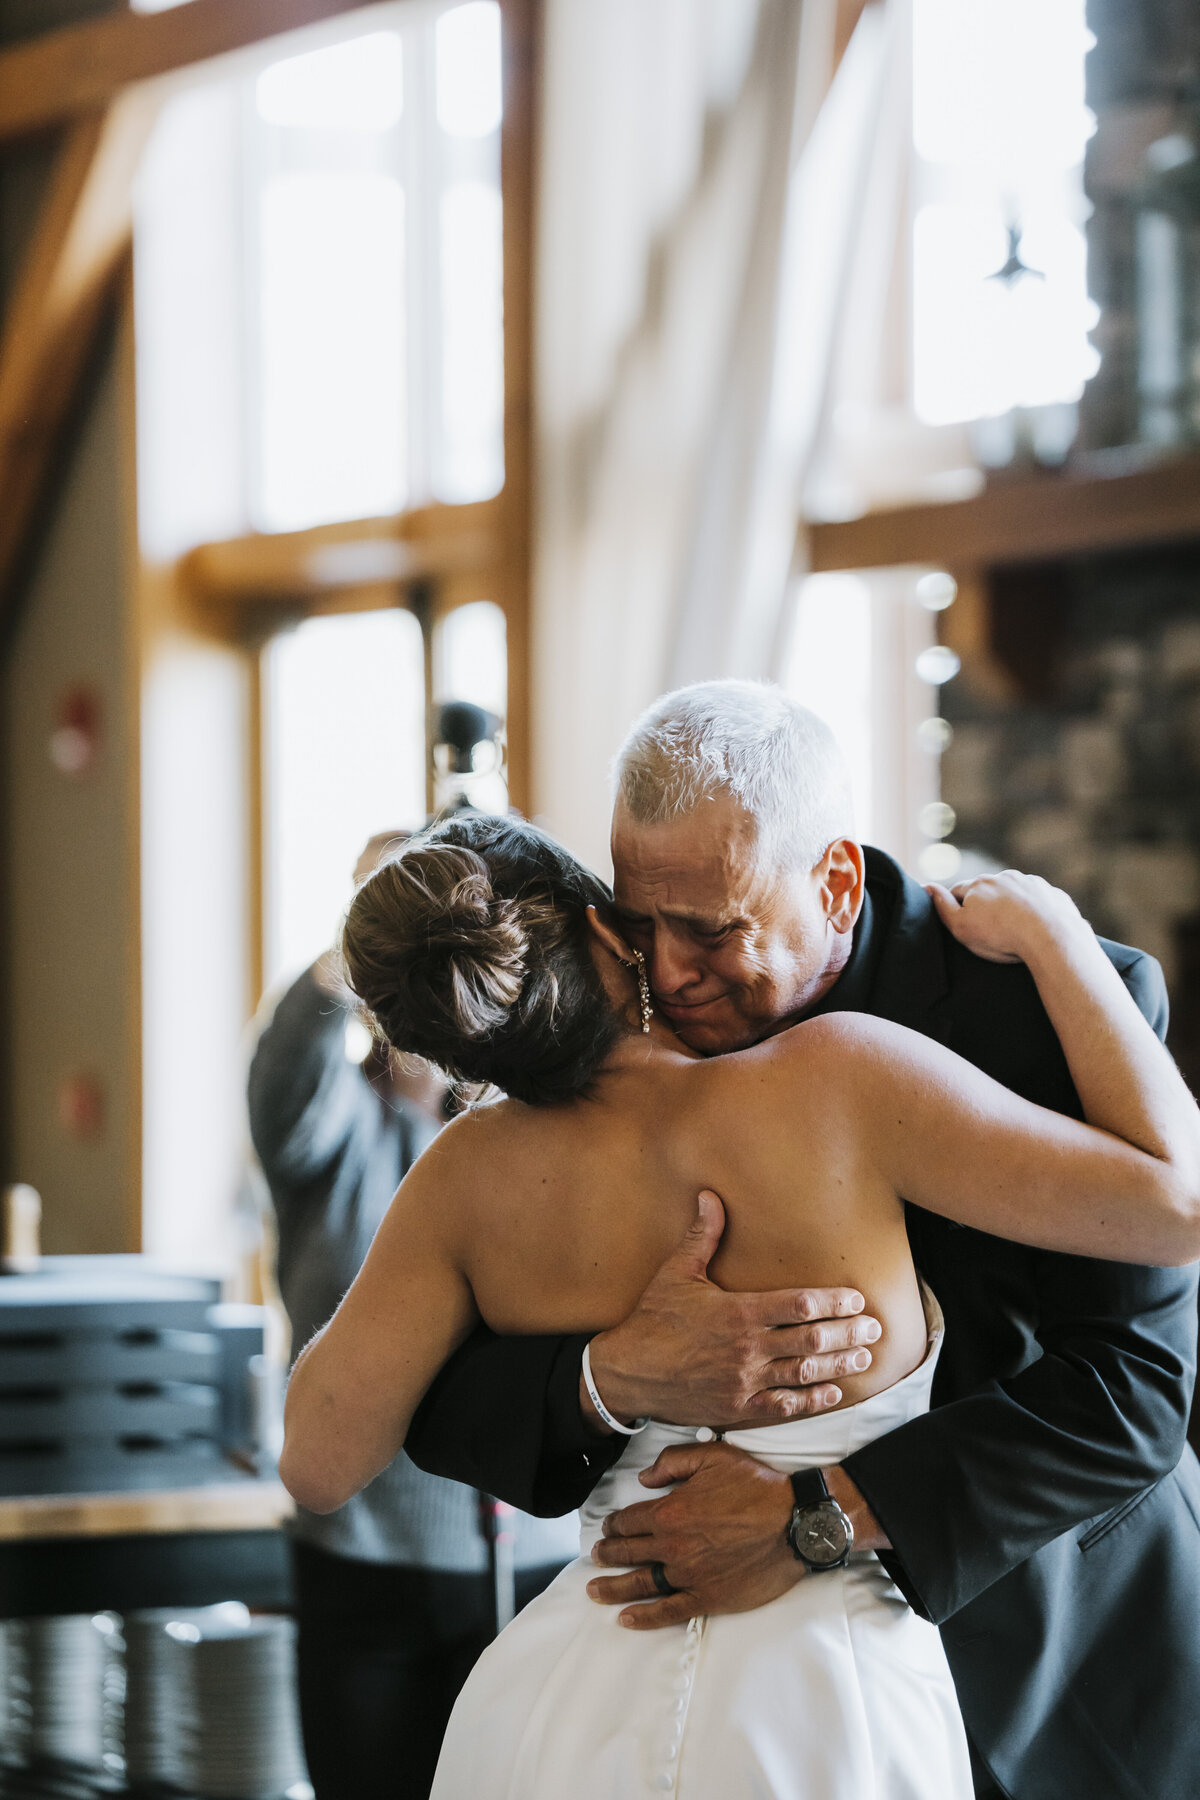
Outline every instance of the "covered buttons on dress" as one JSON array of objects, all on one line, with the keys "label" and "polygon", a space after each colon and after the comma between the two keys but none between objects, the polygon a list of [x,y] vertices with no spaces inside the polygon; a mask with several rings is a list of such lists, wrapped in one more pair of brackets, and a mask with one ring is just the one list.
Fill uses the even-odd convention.
[{"label": "covered buttons on dress", "polygon": [[661,1760],[653,1779],[654,1789],[667,1794],[675,1789],[685,1728],[694,1685],[699,1647],[706,1622],[705,1618],[694,1618],[688,1622],[684,1632],[683,1645],[670,1686],[675,1697],[666,1730],[660,1741],[659,1756]]}]

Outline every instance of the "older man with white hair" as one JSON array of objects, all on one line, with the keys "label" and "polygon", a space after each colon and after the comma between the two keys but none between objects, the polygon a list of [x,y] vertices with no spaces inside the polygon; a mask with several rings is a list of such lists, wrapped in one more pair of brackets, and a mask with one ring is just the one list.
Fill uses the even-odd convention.
[{"label": "older man with white hair", "polygon": [[659,701],[634,727],[619,755],[612,841],[617,905],[631,942],[646,954],[656,1003],[682,1037],[696,1049],[715,1054],[745,1047],[806,1016],[838,978],[852,951],[852,932],[862,900],[863,853],[853,838],[853,816],[847,773],[835,740],[822,721],[775,688],[733,681],[690,688]]},{"label": "older man with white hair", "polygon": [[[978,1793],[1020,1800],[1172,1800],[1195,1791],[1200,1650],[1200,1470],[1184,1442],[1197,1347],[1195,1271],[1130,1267],[1021,1248],[909,1207],[913,1257],[943,1306],[947,1335],[930,1411],[823,1472],[828,1491],[853,1526],[855,1547],[879,1554],[906,1601],[941,1627],[973,1746]],[[739,1049],[825,1010],[872,1012],[938,1039],[1028,1099],[1080,1116],[1066,1062],[1025,967],[980,961],[948,937],[926,894],[887,857],[854,841],[845,769],[828,729],[774,687],[714,681],[665,696],[635,724],[618,759],[613,834],[616,902],[626,936],[645,956],[655,1005],[690,1046],[712,1055]],[[710,1426],[794,1417],[838,1402],[837,1378],[867,1365],[878,1330],[854,1289],[726,1295],[705,1274],[724,1225],[719,1203],[702,1198],[695,1225],[620,1327],[586,1338],[500,1339],[480,1329],[438,1379],[413,1423],[405,1448],[421,1466],[482,1486],[528,1510],[557,1513],[584,1500],[640,1416],[700,1426],[696,1448],[668,1450],[643,1477],[649,1498],[610,1519],[596,1560],[625,1572],[595,1578],[590,1591],[642,1630],[762,1604],[813,1573],[790,1550],[791,1483],[713,1438]],[[1167,1000],[1157,964],[1136,950],[1104,944],[1128,989],[1162,1035]]]}]

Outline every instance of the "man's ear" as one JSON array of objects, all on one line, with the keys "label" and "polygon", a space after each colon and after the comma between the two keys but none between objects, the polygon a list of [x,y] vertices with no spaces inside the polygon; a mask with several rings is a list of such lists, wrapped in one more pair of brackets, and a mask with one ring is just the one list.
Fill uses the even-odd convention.
[{"label": "man's ear", "polygon": [[827,850],[819,871],[827,918],[832,928],[840,933],[851,932],[861,910],[865,890],[865,861],[862,847],[852,839],[844,838],[833,841]]},{"label": "man's ear", "polygon": [[634,960],[632,950],[615,927],[601,917],[594,905],[589,905],[586,910],[588,925],[594,936],[602,946],[621,962],[630,962]]}]

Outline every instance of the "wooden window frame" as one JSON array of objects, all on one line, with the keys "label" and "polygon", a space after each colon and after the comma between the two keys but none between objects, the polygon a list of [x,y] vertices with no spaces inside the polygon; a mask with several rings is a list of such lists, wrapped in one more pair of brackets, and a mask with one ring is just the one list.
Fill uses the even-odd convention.
[{"label": "wooden window frame", "polygon": [[[0,331],[0,484],[7,501],[0,525],[0,619],[16,593],[92,348],[117,304],[127,304],[133,180],[142,148],[164,98],[223,56],[336,17],[370,16],[359,0],[190,0],[163,13],[137,13],[119,8],[99,19],[50,31],[0,51],[0,147],[58,130],[61,141],[48,193]],[[504,487],[492,500],[422,506],[395,515],[200,545],[148,585],[161,604],[248,658],[252,694],[249,769],[251,1002],[262,992],[263,816],[259,652],[267,636],[298,617],[370,606],[407,605],[419,615],[425,640],[427,700],[431,678],[433,628],[443,614],[474,599],[492,599],[505,614],[508,652],[508,780],[513,804],[528,811],[531,796],[530,631],[535,103],[541,35],[541,0],[501,0],[504,104],[500,135],[503,230],[504,388]],[[140,631],[152,630],[142,598]]]},{"label": "wooden window frame", "polygon": [[[327,19],[371,11],[347,0],[191,0],[160,14],[118,10],[93,21],[48,32],[0,51],[0,147],[58,127],[63,133],[55,174],[0,334],[0,484],[7,494],[0,548],[0,611],[10,598],[92,344],[118,295],[130,239],[132,181],[146,133],[164,94],[223,55]],[[529,637],[531,534],[535,100],[542,0],[501,0],[504,98],[502,133],[505,484],[494,500],[467,506],[429,505],[389,517],[204,546],[183,560],[179,575],[196,604],[233,639],[259,635],[266,608],[321,610],[339,590],[362,585],[364,559],[403,589],[479,577],[506,614],[509,664],[509,773],[514,803],[527,808],[530,798]],[[342,576],[328,575],[340,556]]]}]

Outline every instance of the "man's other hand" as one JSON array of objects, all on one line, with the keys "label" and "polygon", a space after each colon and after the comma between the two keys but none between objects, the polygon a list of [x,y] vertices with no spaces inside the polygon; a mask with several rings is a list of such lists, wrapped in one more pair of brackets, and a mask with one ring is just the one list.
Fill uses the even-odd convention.
[{"label": "man's other hand", "polygon": [[[592,1560],[607,1568],[627,1568],[627,1574],[595,1579],[588,1584],[589,1597],[602,1604],[627,1606],[618,1622],[632,1629],[655,1629],[697,1616],[748,1610],[779,1597],[806,1573],[784,1538],[794,1502],[789,1477],[722,1443],[668,1448],[640,1478],[646,1486],[682,1485],[654,1499],[636,1503],[606,1517],[603,1536],[592,1549]],[[662,1562],[668,1580],[680,1592],[660,1599],[648,1565]]]},{"label": "man's other hand", "polygon": [[[625,1606],[618,1622],[631,1629],[653,1630],[699,1616],[750,1610],[777,1598],[807,1574],[784,1537],[794,1503],[790,1478],[731,1446],[717,1443],[667,1448],[639,1477],[643,1485],[672,1491],[609,1514],[591,1556],[601,1567],[628,1571],[591,1580],[587,1594],[599,1604]],[[856,1549],[886,1549],[889,1541],[856,1485],[839,1466],[824,1470],[830,1492],[851,1518]],[[662,1598],[650,1572],[653,1563],[662,1563],[666,1580],[679,1592]]]},{"label": "man's other hand", "polygon": [[[594,1383],[607,1409],[624,1422],[643,1416],[723,1430],[777,1422],[826,1411],[841,1401],[838,1378],[867,1369],[872,1358],[867,1346],[880,1337],[880,1323],[865,1314],[863,1295],[849,1288],[787,1289],[765,1293],[730,1293],[708,1280],[707,1267],[720,1242],[726,1215],[717,1194],[701,1192],[696,1218],[680,1245],[650,1281],[632,1314],[622,1324],[591,1339],[590,1359]],[[588,1400],[581,1376],[579,1403],[598,1432],[604,1429]]]}]

